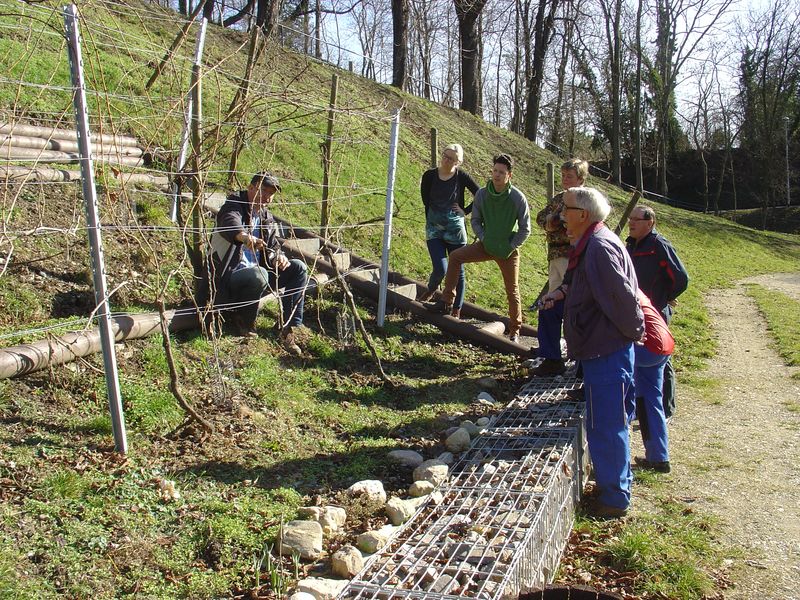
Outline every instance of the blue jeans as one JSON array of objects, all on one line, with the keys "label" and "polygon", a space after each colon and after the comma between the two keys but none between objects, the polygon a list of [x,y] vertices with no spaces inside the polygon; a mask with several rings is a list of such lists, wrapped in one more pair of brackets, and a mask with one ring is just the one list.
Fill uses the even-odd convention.
[{"label": "blue jeans", "polygon": [[[454,251],[465,246],[462,244],[455,244],[447,242],[439,238],[426,240],[427,245],[431,259],[433,269],[428,282],[428,289],[432,291],[438,288],[445,276],[448,264],[447,256]],[[465,272],[463,264],[460,269],[459,278],[456,287],[456,294],[453,306],[459,309],[463,306],[466,283],[465,285]]]},{"label": "blue jeans", "polygon": [[233,272],[230,277],[228,286],[231,300],[237,302],[248,303],[237,310],[246,323],[254,323],[257,317],[259,300],[269,292],[277,292],[280,288],[284,290],[281,296],[282,314],[283,325],[291,327],[301,325],[303,321],[304,295],[308,279],[307,268],[304,262],[292,258],[288,267],[276,275],[274,271],[265,269],[261,267],[246,267]]},{"label": "blue jeans", "polygon": [[564,299],[554,303],[551,309],[539,311],[537,331],[538,348],[537,352],[538,356],[548,359],[561,359],[561,333],[564,309]]},{"label": "blue jeans", "polygon": [[656,354],[650,351],[643,346],[635,345],[635,367],[634,372],[636,407],[636,412],[645,448],[645,456],[648,461],[655,462],[664,462],[669,461],[667,425],[662,400],[662,388],[664,380],[664,368],[669,356]]},{"label": "blue jeans", "polygon": [[633,344],[629,344],[620,350],[595,359],[583,360],[585,401],[586,405],[586,432],[600,503],[619,508],[627,508],[630,503],[632,476],[630,465],[630,444],[628,426],[628,408],[633,405],[633,387],[634,355]]}]

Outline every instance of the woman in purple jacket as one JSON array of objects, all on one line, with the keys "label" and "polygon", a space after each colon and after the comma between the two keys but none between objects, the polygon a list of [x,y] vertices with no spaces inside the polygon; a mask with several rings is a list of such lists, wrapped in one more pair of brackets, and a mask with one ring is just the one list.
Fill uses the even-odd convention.
[{"label": "woman in purple jacket", "polygon": [[586,433],[599,495],[588,511],[599,518],[614,518],[624,516],[629,508],[632,479],[627,409],[634,402],[634,342],[640,340],[644,331],[643,314],[636,296],[637,280],[631,260],[622,242],[603,222],[610,212],[610,206],[604,195],[594,188],[578,187],[565,191],[562,216],[572,248],[564,284],[543,298],[546,309],[554,301],[565,299],[564,332],[569,357],[581,361],[583,367],[586,408]]}]

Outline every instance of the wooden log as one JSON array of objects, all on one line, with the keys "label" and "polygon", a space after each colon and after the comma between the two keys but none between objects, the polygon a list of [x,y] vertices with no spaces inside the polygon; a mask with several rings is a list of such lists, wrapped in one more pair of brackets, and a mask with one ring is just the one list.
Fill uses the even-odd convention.
[{"label": "wooden log", "polygon": [[[70,152],[76,152],[80,150],[77,141],[67,140],[48,139],[44,138],[27,136],[5,134],[5,135],[0,134],[0,156],[7,151],[8,147],[17,148],[26,148],[40,150],[46,150]],[[101,143],[92,143],[92,151],[101,154],[117,154],[125,156],[142,156],[144,152],[143,148],[131,146],[118,146]]]},{"label": "wooden log", "polygon": [[[85,332],[69,333],[61,337],[0,349],[0,379],[14,377],[66,362],[98,352],[101,347],[99,329],[95,328]],[[112,328],[116,341],[139,338],[161,333],[160,317],[158,313],[112,317]],[[186,314],[178,314],[174,311],[168,311],[167,316],[170,332],[180,331],[197,327],[199,323],[198,315],[193,312]]]},{"label": "wooden log", "polygon": [[[17,165],[0,166],[0,183],[8,182],[23,183],[32,181],[63,182],[80,181],[81,175],[80,171],[72,170],[18,166]],[[102,178],[99,183],[103,184],[107,183],[107,179],[113,179],[123,184],[149,184],[163,187],[165,192],[169,182],[169,178],[165,176],[159,176],[143,173],[121,173],[115,174],[108,174],[107,178]]]},{"label": "wooden log", "polygon": [[491,333],[498,336],[503,334],[505,330],[505,324],[499,321],[494,321],[486,324],[479,327],[480,330],[486,332]]},{"label": "wooden log", "polygon": [[[9,162],[28,161],[39,163],[62,163],[71,164],[80,162],[82,156],[77,152],[66,152],[47,150],[36,150],[28,148],[5,147],[0,152],[0,160],[4,160]],[[105,154],[93,154],[93,161],[130,166],[144,166],[144,161],[142,157],[124,156]]]},{"label": "wooden log", "polygon": [[[21,135],[26,136],[41,137],[49,139],[70,140],[77,141],[77,134],[76,130],[37,126],[20,123],[4,123],[0,122],[0,134]],[[129,136],[92,133],[92,143],[99,143],[110,144],[118,146],[132,146],[139,147],[140,143],[137,139]]]}]

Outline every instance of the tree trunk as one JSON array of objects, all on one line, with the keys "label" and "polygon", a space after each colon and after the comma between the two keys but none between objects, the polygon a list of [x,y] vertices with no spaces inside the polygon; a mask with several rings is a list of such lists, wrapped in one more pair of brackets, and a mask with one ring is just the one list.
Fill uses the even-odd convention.
[{"label": "tree trunk", "polygon": [[564,101],[564,90],[566,74],[566,69],[569,59],[569,48],[571,43],[572,25],[570,19],[565,19],[565,28],[558,70],[557,85],[557,93],[550,138],[550,146],[563,150],[562,134],[561,130],[562,124],[562,109]]},{"label": "tree trunk", "polygon": [[611,148],[612,152],[611,169],[611,178],[614,183],[621,184],[621,105],[622,101],[621,92],[621,35],[620,31],[621,23],[622,0],[614,0],[614,12],[612,24],[613,30],[613,39],[611,61],[611,97],[612,109]]},{"label": "tree trunk", "polygon": [[554,21],[560,0],[539,0],[533,32],[533,42],[530,79],[528,81],[524,134],[526,138],[535,142],[537,138],[542,85],[544,78],[544,71],[548,46],[552,38]]},{"label": "tree trunk", "polygon": [[636,175],[636,189],[643,193],[644,186],[643,179],[641,126],[642,127],[641,103],[642,93],[642,57],[641,34],[641,27],[643,8],[645,0],[638,0],[637,7],[635,40],[636,48],[636,67],[635,98],[635,106],[633,118],[634,136],[634,160]]},{"label": "tree trunk", "polygon": [[480,43],[477,25],[478,20],[487,0],[453,0],[459,28],[461,67],[461,99],[460,108],[481,117],[480,95],[481,87],[480,60]]},{"label": "tree trunk", "polygon": [[256,25],[262,29],[265,38],[269,36],[277,23],[279,14],[280,4],[280,0],[258,0],[257,6]]},{"label": "tree trunk", "polygon": [[408,0],[391,0],[391,4],[393,28],[393,47],[392,86],[396,87],[400,89],[404,89],[407,77],[407,52],[409,9]]},{"label": "tree trunk", "polygon": [[205,4],[203,10],[203,16],[207,19],[209,23],[213,22],[213,16],[215,4],[214,0],[208,0]]}]

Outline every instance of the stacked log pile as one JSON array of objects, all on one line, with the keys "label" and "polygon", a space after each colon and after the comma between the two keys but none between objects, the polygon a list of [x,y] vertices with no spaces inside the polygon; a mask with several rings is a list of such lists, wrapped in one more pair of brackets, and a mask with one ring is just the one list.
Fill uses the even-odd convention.
[{"label": "stacked log pile", "polygon": [[[59,182],[80,180],[80,170],[54,168],[44,165],[61,164],[79,164],[81,160],[76,131],[18,123],[0,123],[0,181],[38,181]],[[134,137],[120,135],[98,134],[92,136],[92,157],[95,162],[117,167],[111,170],[114,177],[125,183],[152,183],[166,185],[168,178],[139,173],[122,173],[119,168],[143,167],[152,163],[152,157]]]}]

